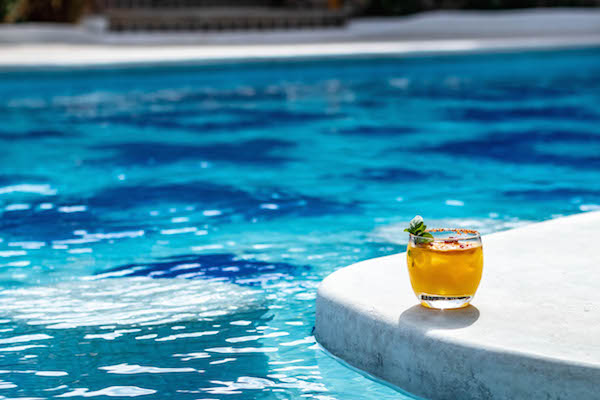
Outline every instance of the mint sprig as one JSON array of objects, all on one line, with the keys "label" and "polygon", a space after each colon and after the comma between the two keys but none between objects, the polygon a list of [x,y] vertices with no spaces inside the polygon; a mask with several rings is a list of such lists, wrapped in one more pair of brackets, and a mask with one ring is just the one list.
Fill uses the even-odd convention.
[{"label": "mint sprig", "polygon": [[411,221],[408,228],[404,229],[405,232],[409,232],[414,236],[418,236],[424,239],[417,239],[417,243],[427,243],[433,239],[433,235],[426,231],[427,226],[424,224],[424,220],[421,216],[417,215]]}]

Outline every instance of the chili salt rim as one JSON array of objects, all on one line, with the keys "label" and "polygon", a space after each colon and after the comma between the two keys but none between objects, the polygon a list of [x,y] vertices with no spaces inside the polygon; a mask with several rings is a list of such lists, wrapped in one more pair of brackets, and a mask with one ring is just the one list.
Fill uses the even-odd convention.
[{"label": "chili salt rim", "polygon": [[[430,241],[454,241],[476,239],[482,237],[477,230],[458,228],[434,228],[425,230],[425,232],[433,233],[440,232],[453,232],[457,233],[460,237],[444,238],[438,237],[430,238],[426,238]],[[422,238],[421,236],[413,235],[412,233],[408,233],[411,237]]]}]

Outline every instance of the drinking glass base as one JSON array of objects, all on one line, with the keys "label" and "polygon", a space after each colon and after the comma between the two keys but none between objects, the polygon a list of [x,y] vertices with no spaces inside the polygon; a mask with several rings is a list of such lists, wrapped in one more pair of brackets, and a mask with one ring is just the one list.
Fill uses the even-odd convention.
[{"label": "drinking glass base", "polygon": [[433,295],[421,293],[418,297],[422,305],[429,308],[445,310],[443,309],[453,309],[462,308],[468,306],[471,301],[474,297],[472,295],[464,296],[447,296]]}]

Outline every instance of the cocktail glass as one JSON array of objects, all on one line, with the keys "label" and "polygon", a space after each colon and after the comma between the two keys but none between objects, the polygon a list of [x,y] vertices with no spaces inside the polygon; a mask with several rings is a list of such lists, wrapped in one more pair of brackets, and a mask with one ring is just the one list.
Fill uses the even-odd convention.
[{"label": "cocktail glass", "polygon": [[423,306],[438,309],[450,309],[466,307],[472,300],[479,285],[482,276],[483,262],[483,252],[481,238],[477,231],[462,229],[432,229],[426,231],[432,234],[432,238],[410,235],[407,251],[407,258],[408,270],[413,291]]}]

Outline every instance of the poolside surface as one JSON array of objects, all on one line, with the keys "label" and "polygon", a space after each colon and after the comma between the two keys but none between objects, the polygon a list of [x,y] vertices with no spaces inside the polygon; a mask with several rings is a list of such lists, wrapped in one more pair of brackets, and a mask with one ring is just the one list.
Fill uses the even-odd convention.
[{"label": "poolside surface", "polygon": [[408,278],[405,253],[368,260],[337,271],[323,281],[318,289],[315,338],[330,352],[357,367],[417,395],[432,399],[563,399],[567,398],[596,399],[600,372],[600,309],[595,297],[600,287],[594,276],[600,263],[596,245],[600,237],[600,212],[592,212],[553,220],[486,236],[483,240],[485,261],[483,279],[472,306],[458,310],[437,311],[418,306]]},{"label": "poolside surface", "polygon": [[520,49],[566,48],[600,45],[600,9],[568,9],[535,9],[512,11],[480,12],[476,11],[447,11],[429,12],[401,18],[369,18],[352,20],[345,28],[262,32],[118,33],[105,31],[103,20],[90,18],[78,26],[39,24],[0,25],[0,68],[31,67],[66,67],[100,65],[192,62],[196,63],[270,59],[388,55],[404,55],[485,51],[502,51]]}]

